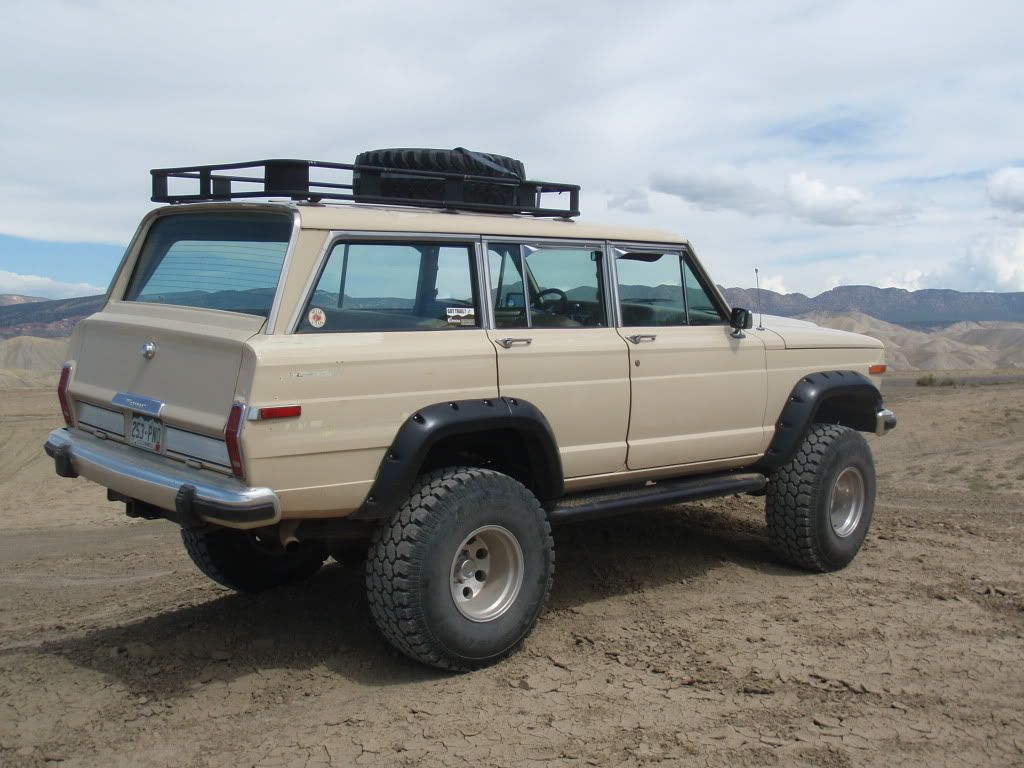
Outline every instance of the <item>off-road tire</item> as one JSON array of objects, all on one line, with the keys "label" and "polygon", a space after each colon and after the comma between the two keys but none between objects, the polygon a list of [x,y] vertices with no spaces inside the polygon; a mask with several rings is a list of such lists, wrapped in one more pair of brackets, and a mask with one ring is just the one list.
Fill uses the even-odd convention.
[{"label": "off-road tire", "polygon": [[[521,181],[525,179],[525,170],[522,162],[509,157],[487,153],[469,153],[465,151],[418,148],[393,148],[362,152],[356,158],[355,164],[379,166],[399,170],[415,170],[484,176]],[[391,174],[380,179],[380,193],[382,197],[424,200],[440,200],[444,199],[445,181],[441,179],[406,177]],[[464,202],[503,205],[515,205],[515,187],[479,182],[466,182],[464,188]],[[366,199],[364,176],[358,171],[353,172],[353,190],[356,200]],[[474,158],[474,154],[486,158],[487,164]],[[487,163],[499,166],[500,171]]]},{"label": "off-road tire", "polygon": [[[770,475],[766,495],[766,518],[770,543],[779,557],[791,564],[811,571],[822,572],[838,570],[849,564],[860,549],[871,523],[875,494],[875,470],[870,450],[863,436],[851,428],[828,424],[813,424],[793,459]],[[863,479],[864,502],[859,521],[850,533],[842,537],[837,534],[830,520],[829,505],[831,492],[838,476],[848,467],[854,467]]]},{"label": "off-road tire", "polygon": [[[402,507],[374,535],[367,562],[366,579],[369,606],[375,622],[392,645],[410,658],[434,667],[455,671],[468,671],[492,664],[511,654],[535,626],[550,593],[554,570],[554,545],[546,513],[531,492],[513,478],[485,468],[451,467],[424,474]],[[513,534],[521,547],[524,568],[521,589],[507,610],[496,618],[482,622],[467,619],[456,606],[451,592],[453,559],[465,537],[482,526],[500,526]]]},{"label": "off-road tire", "polygon": [[261,543],[254,534],[227,529],[197,530],[181,529],[181,536],[187,552],[200,571],[217,583],[239,592],[255,593],[309,578],[319,570],[326,557],[326,551],[320,542],[300,542],[297,549],[290,551],[283,549],[275,542]]}]

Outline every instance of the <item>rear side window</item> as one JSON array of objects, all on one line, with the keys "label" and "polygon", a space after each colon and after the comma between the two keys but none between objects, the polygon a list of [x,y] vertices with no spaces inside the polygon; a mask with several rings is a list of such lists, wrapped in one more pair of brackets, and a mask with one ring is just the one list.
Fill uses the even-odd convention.
[{"label": "rear side window", "polygon": [[160,217],[150,227],[123,300],[215,309],[268,317],[276,290],[292,230],[292,219],[289,215],[238,212],[181,214]]},{"label": "rear side window", "polygon": [[396,242],[342,242],[334,245],[296,329],[300,333],[443,330],[479,327],[479,307],[471,246],[467,244]]}]

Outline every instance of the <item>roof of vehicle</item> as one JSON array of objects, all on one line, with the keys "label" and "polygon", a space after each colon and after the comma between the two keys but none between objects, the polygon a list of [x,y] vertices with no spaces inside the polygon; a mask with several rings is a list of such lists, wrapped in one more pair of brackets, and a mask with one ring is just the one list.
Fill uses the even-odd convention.
[{"label": "roof of vehicle", "polygon": [[530,216],[506,214],[498,215],[479,213],[357,203],[297,204],[290,201],[275,202],[232,202],[183,204],[158,208],[159,213],[185,213],[191,210],[223,209],[226,205],[235,208],[287,208],[299,212],[302,228],[309,229],[381,232],[433,233],[598,240],[687,244],[687,240],[679,235],[665,231],[561,219],[543,219]]}]

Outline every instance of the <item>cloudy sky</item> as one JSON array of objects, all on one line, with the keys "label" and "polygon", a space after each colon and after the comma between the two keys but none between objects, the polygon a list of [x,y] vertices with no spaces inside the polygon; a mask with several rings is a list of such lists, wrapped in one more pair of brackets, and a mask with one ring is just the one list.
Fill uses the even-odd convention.
[{"label": "cloudy sky", "polygon": [[584,218],[668,229],[687,235],[718,283],[749,287],[756,265],[767,288],[816,294],[840,284],[1020,291],[1024,283],[1024,3],[1014,1],[706,2],[390,2],[42,2],[2,3],[0,22],[0,291],[61,298],[104,289],[149,200],[149,168],[283,156],[349,161],[362,149],[395,146],[467,147],[520,157],[532,177],[583,184]]}]

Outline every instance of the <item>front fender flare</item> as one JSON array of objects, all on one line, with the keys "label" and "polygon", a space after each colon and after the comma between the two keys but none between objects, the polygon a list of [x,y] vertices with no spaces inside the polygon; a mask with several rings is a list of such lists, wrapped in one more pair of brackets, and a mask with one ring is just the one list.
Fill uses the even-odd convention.
[{"label": "front fender flare", "polygon": [[882,406],[882,395],[876,385],[867,377],[859,372],[847,370],[806,374],[793,388],[776,423],[775,434],[765,454],[755,467],[762,471],[769,471],[786,463],[794,456],[810,425],[819,419],[827,416],[827,421],[867,432],[875,432],[877,414]]}]

